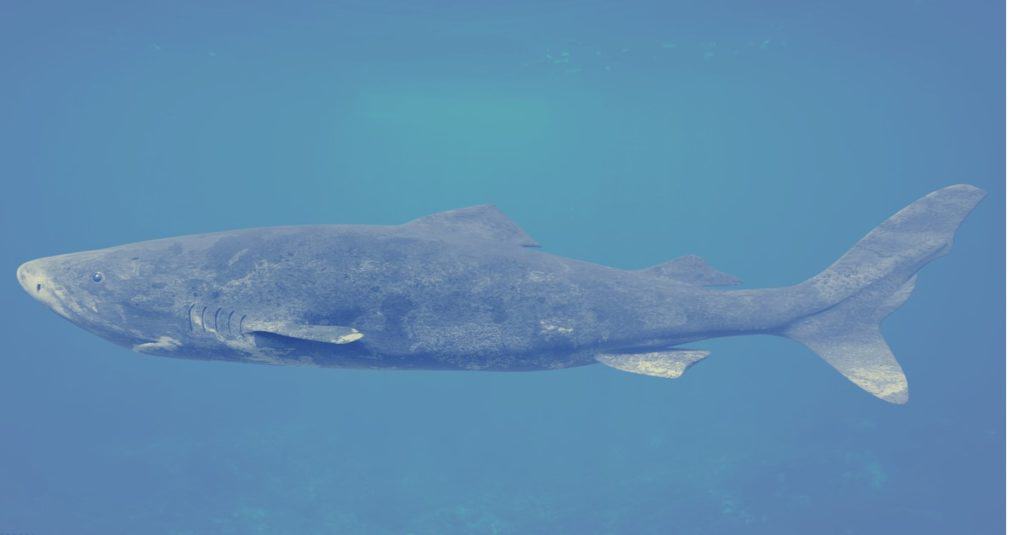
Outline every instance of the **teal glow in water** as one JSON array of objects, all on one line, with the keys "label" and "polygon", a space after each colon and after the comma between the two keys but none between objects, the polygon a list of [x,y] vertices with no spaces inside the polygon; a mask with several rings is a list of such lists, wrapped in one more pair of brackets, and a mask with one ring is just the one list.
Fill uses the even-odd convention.
[{"label": "teal glow in water", "polygon": [[[1003,4],[940,1],[770,4],[742,2],[440,4],[356,2],[288,8],[262,3],[126,6],[41,2],[0,8],[0,138],[6,190],[0,201],[5,349],[0,365],[0,531],[44,533],[567,533],[994,533],[1002,531],[1004,451],[1004,99]],[[890,406],[862,392],[801,346],[779,338],[738,338],[700,343],[713,354],[678,382],[639,377],[600,366],[535,374],[350,372],[179,361],[131,354],[68,324],[25,296],[13,276],[18,263],[32,258],[160,237],[241,227],[313,223],[399,223],[433,211],[494,202],[553,253],[634,269],[693,252],[753,287],[793,284],[821,270],[888,215],[929,191],[962,181],[990,192],[963,227],[951,254],[922,271],[915,294],[883,327],[909,378],[912,398],[906,407]]]}]

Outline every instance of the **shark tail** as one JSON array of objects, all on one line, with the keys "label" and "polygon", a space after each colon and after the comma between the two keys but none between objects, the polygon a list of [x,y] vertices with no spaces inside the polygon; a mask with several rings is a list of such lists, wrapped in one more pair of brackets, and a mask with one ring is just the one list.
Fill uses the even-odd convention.
[{"label": "shark tail", "polygon": [[843,256],[824,271],[800,285],[819,296],[826,307],[796,320],[783,328],[779,333],[803,344],[816,353],[856,385],[877,397],[890,403],[903,404],[908,401],[908,384],[903,371],[880,332],[880,322],[909,298],[914,288],[916,273],[931,261],[947,253],[952,245],[954,234],[964,219],[985,195],[984,190],[968,185],[953,185],[931,193],[906,207],[875,228]]}]

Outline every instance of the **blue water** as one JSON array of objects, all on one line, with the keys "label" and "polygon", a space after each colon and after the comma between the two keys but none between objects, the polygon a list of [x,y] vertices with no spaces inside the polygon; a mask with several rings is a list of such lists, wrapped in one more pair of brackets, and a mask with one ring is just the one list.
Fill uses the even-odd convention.
[{"label": "blue water", "polygon": [[[363,2],[216,2],[7,2],[0,5],[0,260],[8,278],[0,287],[0,533],[513,533],[878,534],[1003,532],[1004,501],[1004,35],[1002,2],[907,1],[815,2]],[[284,368],[165,359],[130,353],[67,323],[23,293],[13,275],[18,264],[31,258],[168,236],[244,227],[312,223],[399,223],[434,211],[494,202],[552,253],[633,269],[693,252],[753,287],[793,284],[818,272],[888,215],[932,189],[959,182],[978,184],[990,194],[960,230],[953,252],[922,271],[914,297],[885,323],[884,332],[910,378],[911,400],[905,407],[886,404],[862,392],[799,344],[776,338],[739,338],[696,343],[713,354],[678,382],[642,377],[598,366],[544,373],[382,372]]]}]

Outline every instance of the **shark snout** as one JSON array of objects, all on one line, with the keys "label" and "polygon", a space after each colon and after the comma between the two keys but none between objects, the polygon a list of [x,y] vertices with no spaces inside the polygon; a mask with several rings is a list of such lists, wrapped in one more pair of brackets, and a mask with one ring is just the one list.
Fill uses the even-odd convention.
[{"label": "shark snout", "polygon": [[46,305],[62,316],[68,317],[69,315],[60,297],[64,292],[53,279],[46,269],[46,259],[37,259],[22,264],[17,270],[17,279],[25,292]]},{"label": "shark snout", "polygon": [[31,295],[39,292],[43,289],[46,278],[42,269],[40,260],[33,260],[25,263],[18,267],[17,272],[17,279],[25,291]]}]

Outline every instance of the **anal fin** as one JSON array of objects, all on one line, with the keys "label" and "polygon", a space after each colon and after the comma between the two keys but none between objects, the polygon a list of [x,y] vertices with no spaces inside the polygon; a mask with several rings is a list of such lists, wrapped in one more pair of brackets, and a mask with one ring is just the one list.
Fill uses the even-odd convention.
[{"label": "anal fin", "polygon": [[600,354],[594,356],[596,360],[610,367],[631,373],[672,379],[679,378],[691,366],[709,355],[709,351],[700,350],[671,349],[652,352]]}]

